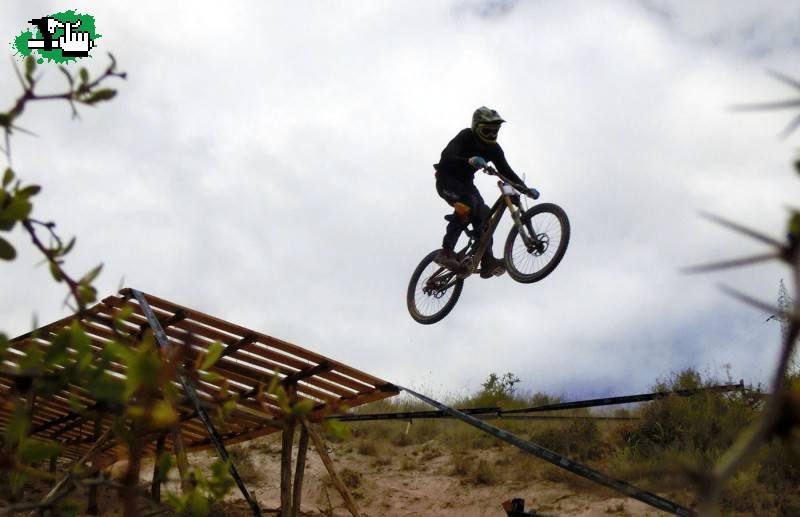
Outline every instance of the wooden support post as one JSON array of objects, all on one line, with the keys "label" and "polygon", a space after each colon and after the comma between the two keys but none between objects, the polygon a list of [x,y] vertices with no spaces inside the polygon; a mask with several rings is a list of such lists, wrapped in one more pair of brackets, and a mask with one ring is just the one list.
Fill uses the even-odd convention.
[{"label": "wooden support post", "polygon": [[345,505],[348,509],[353,517],[361,517],[356,507],[352,496],[346,486],[341,479],[336,471],[332,461],[328,455],[325,449],[324,443],[318,433],[313,429],[305,418],[301,419],[302,424],[307,430],[310,437],[332,480],[334,485],[341,495],[344,501]]},{"label": "wooden support post", "polygon": [[173,449],[176,457],[176,463],[178,468],[181,484],[182,493],[185,493],[191,489],[189,485],[189,469],[187,456],[179,425],[175,425],[171,430],[171,437],[173,445]]},{"label": "wooden support post", "polygon": [[308,445],[308,431],[305,426],[301,426],[298,447],[297,459],[293,491],[292,508],[292,513],[291,517],[299,517],[302,497],[302,489]]},{"label": "wooden support post", "polygon": [[157,439],[156,444],[156,449],[154,458],[153,476],[151,490],[151,495],[156,502],[160,502],[161,488],[161,484],[163,480],[159,471],[160,459],[164,452],[166,437],[166,433],[161,433]]},{"label": "wooden support post", "polygon": [[292,456],[292,449],[294,438],[295,421],[290,415],[286,415],[285,426],[282,435],[281,472],[281,489],[280,493],[281,505],[281,517],[291,517],[292,513],[292,482],[291,478]]},{"label": "wooden support post", "polygon": [[[98,490],[98,486],[94,485],[89,488],[88,498],[87,513],[90,515],[100,515],[97,502]],[[93,436],[93,441],[97,441],[101,434],[102,415],[97,415],[94,422]],[[96,470],[96,463],[98,462],[93,461],[93,470]]]},{"label": "wooden support post", "polygon": [[[229,457],[223,439],[216,430],[202,404],[191,379],[179,370],[177,376],[186,396],[192,404],[198,416],[208,431],[211,440],[223,461],[229,462],[229,472],[239,488],[252,510],[254,517],[262,517],[261,508],[246,488],[233,463],[229,461]],[[171,345],[158,319],[142,293],[131,288],[130,293],[134,296],[148,321],[160,350],[166,353],[171,353]]]},{"label": "wooden support post", "polygon": [[70,469],[75,465],[81,465],[93,457],[113,436],[111,427],[103,434],[88,451],[67,469],[67,474],[58,482],[55,485],[42,501],[42,505],[47,505],[53,502],[59,494],[59,493],[65,486],[68,491],[72,491],[72,487],[68,485],[69,481],[73,479],[73,475]]}]

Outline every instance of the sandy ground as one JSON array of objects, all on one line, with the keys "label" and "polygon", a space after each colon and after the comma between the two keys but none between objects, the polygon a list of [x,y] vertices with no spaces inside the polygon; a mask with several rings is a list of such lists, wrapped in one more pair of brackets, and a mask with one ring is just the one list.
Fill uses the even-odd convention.
[{"label": "sandy ground", "polygon": [[[350,487],[359,510],[364,517],[402,516],[449,517],[505,517],[506,513],[501,506],[503,501],[514,498],[524,498],[528,512],[532,509],[544,515],[595,516],[659,516],[668,515],[635,500],[617,496],[603,488],[582,491],[568,484],[541,479],[526,483],[502,479],[502,466],[495,467],[499,479],[492,485],[478,484],[453,473],[453,458],[443,451],[437,457],[429,457],[432,447],[423,445],[392,448],[387,455],[379,456],[360,454],[345,445],[331,445],[330,454],[340,474]],[[328,473],[312,445],[309,449],[301,509],[304,516],[349,516],[341,497],[332,485]],[[265,510],[276,510],[279,505],[279,448],[277,444],[262,442],[246,450],[257,469],[248,475],[247,485]],[[217,509],[216,514],[234,517],[253,515],[236,490],[228,497],[224,506]],[[201,453],[192,460],[194,464],[207,466],[216,458],[210,453]],[[498,450],[481,451],[482,458],[490,464],[500,460]],[[176,491],[177,482],[169,486]]]},{"label": "sandy ground", "polygon": [[[425,445],[393,447],[378,454],[359,454],[353,443],[329,444],[329,451],[339,473],[350,488],[362,517],[406,516],[445,517],[506,517],[501,502],[514,498],[524,498],[527,511],[536,510],[540,516],[662,516],[667,514],[632,499],[617,496],[609,490],[598,488],[583,480],[561,482],[552,480],[555,468],[543,463],[541,472],[534,472],[528,477],[532,481],[522,482],[512,476],[504,476],[508,455],[502,455],[499,449],[481,451],[472,461],[485,460],[497,477],[491,485],[476,482],[474,477],[454,474],[453,457],[433,442]],[[271,436],[240,446],[238,456],[248,458],[238,464],[247,486],[257,499],[265,515],[276,515],[279,504],[279,446]],[[327,471],[312,445],[309,449],[301,509],[304,517],[318,516],[337,517],[350,516],[340,495],[332,485]],[[215,506],[212,515],[230,517],[252,516],[252,512],[235,487],[224,502]],[[101,516],[118,517],[121,511],[115,490],[103,488],[100,494]],[[190,463],[207,473],[216,453],[202,452],[190,455]],[[173,515],[163,506],[145,502],[139,514],[150,517]],[[145,489],[152,474],[152,461],[145,460],[142,469],[142,482]],[[173,471],[163,490],[179,492],[177,472]],[[30,489],[26,499],[39,500],[45,494],[47,486]],[[127,466],[119,462],[114,470],[118,476]],[[558,470],[560,480],[573,474],[561,475]],[[675,494],[660,494],[671,498]]]}]

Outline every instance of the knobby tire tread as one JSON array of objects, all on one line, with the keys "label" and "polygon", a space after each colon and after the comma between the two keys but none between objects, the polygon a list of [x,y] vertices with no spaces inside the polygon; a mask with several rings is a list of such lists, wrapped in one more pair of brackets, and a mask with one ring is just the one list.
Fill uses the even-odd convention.
[{"label": "knobby tire tread", "polygon": [[513,244],[518,234],[518,230],[516,226],[512,227],[506,240],[504,258],[509,276],[516,281],[522,283],[534,283],[548,276],[559,264],[563,258],[569,243],[571,229],[568,218],[565,211],[560,207],[552,203],[541,203],[531,208],[524,213],[521,218],[523,223],[529,220],[535,215],[541,213],[549,213],[555,216],[558,220],[560,224],[562,233],[561,241],[555,254],[548,264],[540,270],[534,273],[526,275],[518,271],[513,262]]},{"label": "knobby tire tread", "polygon": [[435,250],[424,257],[412,274],[407,290],[407,308],[412,318],[419,323],[424,324],[432,324],[441,320],[450,313],[458,301],[463,288],[463,279],[459,278],[453,287],[454,291],[452,296],[440,310],[431,316],[425,316],[421,315],[416,307],[415,296],[417,284],[420,280],[420,276],[427,266],[432,263],[434,258],[437,254],[439,250]]}]

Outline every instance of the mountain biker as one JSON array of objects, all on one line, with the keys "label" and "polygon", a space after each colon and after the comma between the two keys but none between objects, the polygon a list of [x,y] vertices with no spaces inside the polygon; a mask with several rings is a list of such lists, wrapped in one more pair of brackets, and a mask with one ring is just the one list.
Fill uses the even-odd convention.
[{"label": "mountain biker", "polygon": [[[506,161],[503,150],[497,142],[497,137],[501,124],[505,122],[495,110],[482,106],[474,111],[470,128],[463,129],[450,141],[442,152],[440,162],[435,164],[437,193],[450,205],[454,207],[454,213],[449,219],[441,249],[434,259],[437,264],[454,270],[460,265],[454,250],[461,232],[471,223],[476,231],[482,229],[488,218],[489,209],[474,183],[474,175],[476,171],[485,167],[488,162],[492,162],[500,175],[512,182],[515,188],[535,199],[539,197],[538,191],[527,187]],[[501,275],[506,271],[502,261],[493,256],[491,237],[487,249],[481,261],[481,278]]]}]

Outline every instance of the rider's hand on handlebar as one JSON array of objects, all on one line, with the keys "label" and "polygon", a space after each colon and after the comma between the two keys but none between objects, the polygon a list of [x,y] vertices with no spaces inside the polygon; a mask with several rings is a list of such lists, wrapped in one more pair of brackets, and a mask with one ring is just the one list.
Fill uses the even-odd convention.
[{"label": "rider's hand on handlebar", "polygon": [[522,193],[530,197],[535,200],[539,198],[540,194],[537,189],[531,188],[526,188]]},{"label": "rider's hand on handlebar", "polygon": [[485,159],[479,156],[474,156],[468,159],[469,164],[477,169],[481,169],[486,167],[487,163]]}]

